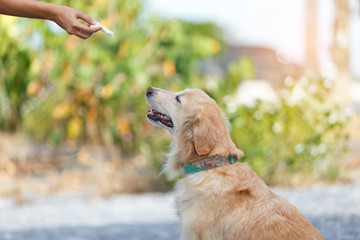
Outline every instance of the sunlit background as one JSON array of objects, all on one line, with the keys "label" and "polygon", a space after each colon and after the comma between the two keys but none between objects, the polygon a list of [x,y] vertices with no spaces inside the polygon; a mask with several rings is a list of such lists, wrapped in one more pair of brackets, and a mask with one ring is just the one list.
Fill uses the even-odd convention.
[{"label": "sunlit background", "polygon": [[359,181],[360,171],[360,2],[356,0],[266,0],[241,1],[231,0],[148,0],[104,0],[82,1],[59,0],[51,2],[79,9],[112,30],[115,35],[111,38],[100,32],[85,40],[70,36],[53,22],[0,16],[0,197],[12,199],[16,204],[29,204],[35,196],[61,193],[79,193],[94,197],[107,197],[125,193],[168,192],[176,181],[169,182],[159,174],[172,137],[164,130],[150,125],[145,118],[148,107],[144,97],[148,85],[175,91],[187,88],[200,88],[216,100],[222,111],[230,118],[232,139],[245,154],[244,159],[270,186],[296,187],[324,183],[347,183]]},{"label": "sunlit background", "polygon": [[[307,27],[306,16],[310,16],[311,26],[316,28],[316,53],[320,69],[324,64],[328,64],[333,62],[331,51],[334,40],[334,33],[335,15],[340,10],[336,8],[335,1],[322,0],[314,1],[297,0],[293,1],[280,0],[268,1],[257,0],[249,2],[245,1],[178,1],[154,0],[149,4],[152,12],[158,13],[169,18],[178,18],[194,22],[210,21],[215,23],[223,28],[225,32],[224,36],[228,43],[236,45],[255,46],[261,46],[270,48],[282,55],[286,60],[294,62],[298,64],[304,64],[306,57],[306,35]],[[349,36],[345,40],[349,47],[350,65],[351,72],[356,78],[360,78],[360,70],[356,63],[360,61],[359,52],[360,30],[359,1],[355,0],[348,2],[348,32]]]}]

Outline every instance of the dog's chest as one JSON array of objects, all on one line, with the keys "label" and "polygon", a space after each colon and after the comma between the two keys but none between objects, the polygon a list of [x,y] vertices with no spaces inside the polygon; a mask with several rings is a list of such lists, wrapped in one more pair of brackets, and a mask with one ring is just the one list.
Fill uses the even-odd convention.
[{"label": "dog's chest", "polygon": [[205,211],[209,214],[217,209],[221,208],[221,204],[218,199],[222,198],[223,192],[228,190],[226,186],[223,185],[216,179],[209,177],[206,172],[201,172],[199,173],[192,174],[181,180],[179,180],[175,188],[176,192],[176,205],[180,216],[182,217],[188,214],[191,215],[196,215],[198,212]]},{"label": "dog's chest", "polygon": [[204,193],[199,186],[204,180],[205,176],[205,174],[204,174],[200,172],[200,173],[193,174],[186,177],[185,178],[178,181],[175,188],[176,190],[176,205],[180,215],[186,211],[191,211],[191,208],[194,208],[198,201],[201,201],[202,198],[204,198]]}]

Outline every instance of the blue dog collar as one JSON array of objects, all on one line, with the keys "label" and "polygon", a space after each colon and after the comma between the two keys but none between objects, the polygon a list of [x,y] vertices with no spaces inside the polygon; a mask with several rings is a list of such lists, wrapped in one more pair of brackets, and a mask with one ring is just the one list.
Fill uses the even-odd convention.
[{"label": "blue dog collar", "polygon": [[216,155],[211,157],[203,159],[197,160],[196,161],[185,166],[184,169],[186,174],[196,173],[197,172],[204,171],[215,168],[236,163],[240,160],[236,157],[232,156],[224,156]]}]

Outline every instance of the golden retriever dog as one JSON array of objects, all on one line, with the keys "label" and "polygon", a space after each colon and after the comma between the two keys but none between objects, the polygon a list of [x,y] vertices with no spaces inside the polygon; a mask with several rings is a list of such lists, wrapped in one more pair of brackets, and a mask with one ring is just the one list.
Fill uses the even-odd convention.
[{"label": "golden retriever dog", "polygon": [[197,89],[190,89],[179,92],[171,92],[157,88],[149,87],[146,94],[146,98],[152,109],[148,110],[147,118],[153,124],[167,129],[173,136],[170,152],[163,170],[171,179],[179,175],[185,176],[177,182],[175,189],[177,206],[181,220],[183,236],[184,240],[221,240],[254,239],[288,240],[292,239],[305,240],[324,239],[317,229],[289,202],[274,194],[266,184],[257,175],[248,164],[239,162],[243,154],[232,141],[229,133],[227,120],[223,116],[215,101],[202,91]]}]

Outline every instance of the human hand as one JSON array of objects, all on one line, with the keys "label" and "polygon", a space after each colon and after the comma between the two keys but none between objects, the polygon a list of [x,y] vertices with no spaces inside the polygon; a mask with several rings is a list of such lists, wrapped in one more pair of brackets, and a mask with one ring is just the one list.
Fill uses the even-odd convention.
[{"label": "human hand", "polygon": [[[89,37],[94,33],[100,30],[102,28],[100,27],[91,27],[89,26],[95,24],[95,23],[90,17],[83,13],[75,9],[69,7],[57,5],[55,5],[53,20],[55,22],[61,27],[69,34],[71,35],[75,35],[81,38],[86,39]],[[85,25],[79,22],[78,19],[85,21],[89,25]]]}]

